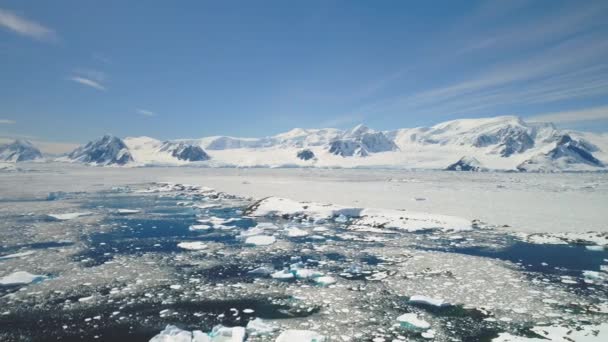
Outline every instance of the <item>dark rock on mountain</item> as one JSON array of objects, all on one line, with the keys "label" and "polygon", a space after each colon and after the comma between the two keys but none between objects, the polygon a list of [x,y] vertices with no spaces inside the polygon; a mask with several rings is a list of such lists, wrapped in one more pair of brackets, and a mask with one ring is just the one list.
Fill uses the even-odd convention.
[{"label": "dark rock on mountain", "polygon": [[189,144],[182,142],[165,142],[160,150],[170,152],[172,156],[180,160],[189,161],[205,161],[210,159],[209,155],[198,145]]},{"label": "dark rock on mountain", "polygon": [[315,158],[315,154],[309,149],[305,149],[297,152],[297,156],[299,159],[307,161]]},{"label": "dark rock on mountain", "polygon": [[455,163],[448,166],[445,170],[452,171],[475,171],[473,172],[487,171],[477,159],[473,157],[463,157]]}]

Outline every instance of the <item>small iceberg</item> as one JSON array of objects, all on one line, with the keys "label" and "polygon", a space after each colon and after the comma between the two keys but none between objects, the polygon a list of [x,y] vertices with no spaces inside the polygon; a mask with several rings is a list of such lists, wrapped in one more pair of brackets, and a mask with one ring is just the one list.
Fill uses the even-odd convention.
[{"label": "small iceberg", "polygon": [[257,235],[246,238],[245,243],[245,244],[249,245],[260,246],[265,246],[270,245],[276,242],[276,238],[274,236],[260,235]]},{"label": "small iceberg", "polygon": [[211,332],[205,333],[199,330],[190,331],[184,330],[172,325],[167,325],[165,329],[151,339],[150,342],[240,342],[244,341],[245,335],[245,328],[241,327],[225,327],[221,325],[215,326]]},{"label": "small iceberg", "polygon": [[296,227],[292,227],[287,229],[286,228],[287,236],[292,237],[304,237],[308,235],[308,232],[305,231]]},{"label": "small iceberg", "polygon": [[271,276],[273,279],[284,280],[290,280],[294,278],[295,277],[293,273],[291,271],[287,270],[283,270],[271,274]]},{"label": "small iceberg", "polygon": [[440,307],[450,306],[450,304],[446,302],[442,299],[437,299],[421,295],[414,295],[409,298],[409,303],[426,305]]},{"label": "small iceberg", "polygon": [[198,225],[193,225],[189,226],[189,230],[192,231],[208,230],[212,227],[206,224],[196,224]]},{"label": "small iceberg", "polygon": [[407,313],[397,317],[397,320],[400,324],[400,326],[409,330],[426,330],[430,328],[430,324],[427,322],[419,318],[417,314],[413,313]]},{"label": "small iceberg", "polygon": [[0,278],[0,285],[9,286],[17,285],[21,285],[40,282],[44,280],[46,277],[42,275],[35,275],[25,271],[18,271]]},{"label": "small iceberg", "polygon": [[141,212],[140,210],[132,209],[119,209],[115,212],[120,215],[127,215],[136,214]]},{"label": "small iceberg", "polygon": [[198,241],[193,241],[195,242],[181,242],[177,244],[177,246],[183,249],[190,250],[202,250],[207,248],[207,245],[202,242]]},{"label": "small iceberg", "polygon": [[337,281],[337,279],[333,277],[329,276],[322,276],[314,279],[314,282],[319,285],[324,286],[328,286],[336,283]]},{"label": "small iceberg", "polygon": [[28,251],[20,252],[2,256],[0,256],[0,260],[10,259],[23,257],[31,255],[35,253],[35,251],[30,251],[32,250]]},{"label": "small iceberg", "polygon": [[248,322],[247,327],[246,325],[246,330],[248,334],[257,336],[262,335],[267,335],[272,333],[278,330],[278,327],[274,324],[270,322],[267,322],[259,318],[257,318]]},{"label": "small iceberg", "polygon": [[61,221],[71,220],[80,217],[93,215],[92,214],[91,212],[76,212],[74,213],[54,214],[48,214],[47,216],[52,219],[54,220]]}]

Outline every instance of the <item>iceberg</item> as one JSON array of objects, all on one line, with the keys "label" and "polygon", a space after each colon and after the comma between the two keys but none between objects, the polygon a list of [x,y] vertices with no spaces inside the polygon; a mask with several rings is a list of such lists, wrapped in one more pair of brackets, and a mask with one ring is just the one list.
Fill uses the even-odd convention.
[{"label": "iceberg", "polygon": [[426,330],[430,328],[430,324],[427,322],[419,318],[417,314],[413,313],[407,313],[397,317],[397,321],[399,322],[401,327],[411,330]]},{"label": "iceberg", "polygon": [[443,299],[437,299],[421,295],[414,295],[409,298],[409,303],[415,304],[419,304],[433,306],[441,307],[450,306],[450,304],[446,302],[445,303]]}]

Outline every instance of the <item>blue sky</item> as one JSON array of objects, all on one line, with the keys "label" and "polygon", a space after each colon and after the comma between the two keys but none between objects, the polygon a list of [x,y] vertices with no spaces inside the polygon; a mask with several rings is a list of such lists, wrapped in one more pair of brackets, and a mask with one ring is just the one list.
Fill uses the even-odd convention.
[{"label": "blue sky", "polygon": [[0,2],[0,136],[22,136],[51,141],[84,142],[107,132],[120,136],[146,135],[162,139],[216,135],[255,136],[273,135],[296,127],[352,127],[360,122],[379,130],[428,125],[456,118],[513,115],[557,122],[562,127],[600,131],[608,130],[608,1],[526,1],[212,1],[5,1]]}]

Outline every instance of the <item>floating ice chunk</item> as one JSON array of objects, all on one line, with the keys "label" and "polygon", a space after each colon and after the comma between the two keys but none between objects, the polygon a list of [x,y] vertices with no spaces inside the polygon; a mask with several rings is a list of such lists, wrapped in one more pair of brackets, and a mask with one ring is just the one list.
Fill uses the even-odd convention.
[{"label": "floating ice chunk", "polygon": [[328,286],[334,284],[337,282],[337,279],[333,277],[329,276],[322,276],[314,279],[315,283],[319,284],[317,285]]},{"label": "floating ice chunk", "polygon": [[0,285],[10,286],[11,285],[16,285],[29,284],[35,282],[39,282],[45,279],[46,277],[42,275],[35,275],[25,271],[19,271],[12,273],[1,278],[0,279]]},{"label": "floating ice chunk", "polygon": [[593,245],[590,245],[586,246],[586,248],[587,250],[600,252],[604,251],[604,246]]},{"label": "floating ice chunk", "polygon": [[118,209],[117,212],[118,214],[123,215],[127,215],[136,214],[141,212],[140,210],[132,209]]},{"label": "floating ice chunk", "polygon": [[401,327],[411,330],[425,330],[429,329],[431,325],[427,322],[419,318],[417,314],[413,313],[407,313],[397,317],[397,321],[399,322]]},{"label": "floating ice chunk", "polygon": [[265,321],[259,318],[257,318],[248,322],[246,329],[247,333],[251,335],[267,335],[272,333],[278,330],[278,327],[273,323]]},{"label": "floating ice chunk", "polygon": [[431,329],[425,332],[421,333],[421,336],[426,339],[434,339],[435,337],[435,331]]},{"label": "floating ice chunk", "polygon": [[264,229],[275,230],[279,228],[274,224],[270,222],[260,222],[255,226],[258,228]]},{"label": "floating ice chunk", "polygon": [[324,274],[320,272],[315,270],[309,269],[300,268],[296,270],[295,271],[295,277],[299,279],[310,279],[319,277],[323,275]]},{"label": "floating ice chunk", "polygon": [[82,297],[77,300],[80,302],[88,302],[94,299],[94,296],[88,296],[86,297]]},{"label": "floating ice chunk", "polygon": [[27,251],[23,252],[20,252],[12,254],[1,256],[0,255],[0,260],[6,259],[10,259],[23,257],[31,255],[35,253],[35,251]]},{"label": "floating ice chunk", "polygon": [[343,214],[341,214],[333,220],[336,222],[339,223],[344,223],[348,222],[348,217]]},{"label": "floating ice chunk", "polygon": [[446,302],[445,303],[443,299],[437,299],[421,295],[414,295],[409,298],[409,303],[427,305],[441,307],[449,306],[450,304]]},{"label": "floating ice chunk", "polygon": [[258,276],[268,276],[272,274],[273,273],[273,269],[266,267],[259,267],[247,272],[249,275]]},{"label": "floating ice chunk", "polygon": [[189,228],[190,231],[209,230],[212,227],[206,224],[199,224],[197,225],[191,225]]},{"label": "floating ice chunk", "polygon": [[184,330],[172,325],[167,325],[165,329],[151,339],[150,338],[150,342],[210,342],[211,338],[206,334],[199,330],[196,330],[192,332]]},{"label": "floating ice chunk", "polygon": [[74,213],[54,214],[48,214],[47,216],[52,219],[60,221],[71,220],[80,217],[93,215],[92,214],[91,212],[76,212]]},{"label": "floating ice chunk", "polygon": [[248,237],[245,241],[245,244],[259,246],[266,246],[275,243],[276,239],[274,236],[260,235],[255,235],[257,236],[252,236]]},{"label": "floating ice chunk", "polygon": [[274,342],[322,342],[326,341],[326,337],[322,335],[315,331],[307,330],[286,330],[281,333]]},{"label": "floating ice chunk", "polygon": [[264,233],[264,229],[262,228],[257,227],[253,227],[241,232],[237,237],[238,238],[245,238],[253,236],[260,235]]},{"label": "floating ice chunk", "polygon": [[292,237],[304,237],[308,235],[308,232],[305,231],[296,227],[291,227],[286,229],[287,235],[287,236]]},{"label": "floating ice chunk", "polygon": [[183,249],[192,250],[202,250],[207,248],[207,245],[202,242],[198,241],[193,241],[195,242],[179,242],[177,246]]},{"label": "floating ice chunk", "polygon": [[219,325],[214,327],[212,331],[209,334],[212,342],[240,342],[244,341],[245,337],[246,331],[244,327],[226,327]]},{"label": "floating ice chunk", "polygon": [[220,206],[219,204],[209,203],[206,203],[202,204],[195,204],[194,203],[193,208],[202,209],[206,209],[215,208]]},{"label": "floating ice chunk", "polygon": [[282,280],[289,280],[294,278],[295,277],[293,273],[288,270],[283,270],[271,274],[271,277],[275,279]]}]

